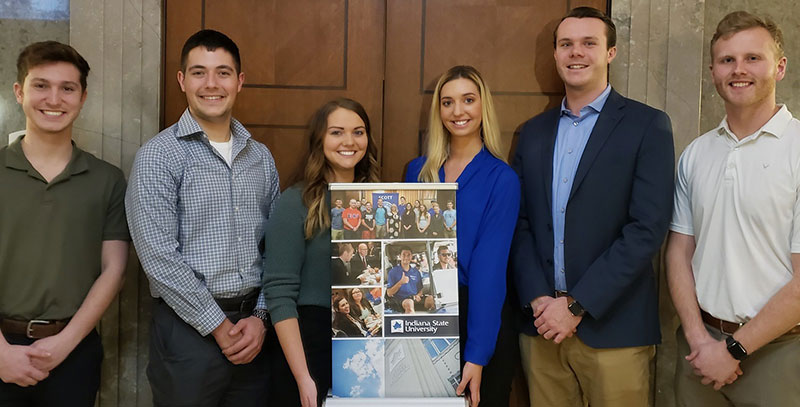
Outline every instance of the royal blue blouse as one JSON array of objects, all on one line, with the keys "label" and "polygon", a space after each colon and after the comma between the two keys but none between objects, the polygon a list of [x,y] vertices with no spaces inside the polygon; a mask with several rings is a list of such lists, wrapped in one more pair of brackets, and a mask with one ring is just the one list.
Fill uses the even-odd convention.
[{"label": "royal blue blouse", "polygon": [[[467,336],[463,358],[467,361],[484,367],[492,357],[499,332],[501,312],[506,293],[506,273],[509,252],[520,204],[520,183],[517,175],[506,163],[495,157],[484,148],[468,164],[457,179],[458,187],[456,194],[458,277],[460,284],[468,287],[469,299],[467,321]],[[422,156],[415,159],[409,163],[405,182],[416,182],[426,158]],[[443,166],[439,171],[440,180],[446,179]]]}]

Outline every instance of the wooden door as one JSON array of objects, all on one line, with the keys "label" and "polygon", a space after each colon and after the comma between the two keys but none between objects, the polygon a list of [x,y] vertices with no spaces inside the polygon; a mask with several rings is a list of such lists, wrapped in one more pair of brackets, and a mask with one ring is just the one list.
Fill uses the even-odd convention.
[{"label": "wooden door", "polygon": [[370,118],[373,134],[380,148],[382,137],[382,83],[384,71],[384,37],[385,5],[383,1],[369,0],[166,0],[164,117],[162,128],[175,123],[186,107],[185,97],[177,84],[176,74],[179,69],[181,48],[188,37],[202,28],[215,29],[228,35],[239,46],[245,78],[245,85],[236,102],[233,116],[244,124],[256,140],[266,144],[275,157],[282,188],[286,188],[290,179],[304,168],[307,149],[306,125],[313,112],[326,101],[341,96],[349,97],[363,104]]},{"label": "wooden door", "polygon": [[553,56],[552,32],[561,17],[571,8],[586,5],[606,10],[606,0],[582,1],[556,0],[389,0],[387,6],[386,60],[383,161],[384,177],[389,180],[400,180],[406,163],[420,154],[435,84],[441,74],[454,65],[472,65],[479,70],[490,87],[498,114],[506,154],[511,148],[515,132],[524,121],[548,108],[559,104],[564,94],[563,85],[556,72]]}]

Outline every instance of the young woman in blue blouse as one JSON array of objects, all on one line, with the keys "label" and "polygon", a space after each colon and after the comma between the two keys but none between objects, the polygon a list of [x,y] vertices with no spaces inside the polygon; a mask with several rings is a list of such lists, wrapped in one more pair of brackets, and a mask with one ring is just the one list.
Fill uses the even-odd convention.
[{"label": "young woman in blue blouse", "polygon": [[457,182],[458,268],[462,364],[462,379],[456,392],[460,394],[468,388],[471,406],[486,405],[508,406],[508,398],[518,350],[517,337],[512,327],[511,307],[504,307],[506,292],[506,270],[509,250],[520,204],[520,185],[517,175],[502,158],[499,127],[489,90],[478,71],[470,66],[455,66],[443,74],[437,82],[430,113],[425,155],[414,160],[408,166],[406,182]]},{"label": "young woman in blue blouse", "polygon": [[377,148],[370,133],[370,122],[364,109],[358,102],[342,98],[326,103],[314,115],[309,124],[309,152],[303,180],[285,190],[270,219],[265,235],[264,292],[274,327],[267,335],[266,345],[270,353],[271,365],[268,406],[320,406],[331,385],[331,227],[328,183],[333,182],[378,182]]}]

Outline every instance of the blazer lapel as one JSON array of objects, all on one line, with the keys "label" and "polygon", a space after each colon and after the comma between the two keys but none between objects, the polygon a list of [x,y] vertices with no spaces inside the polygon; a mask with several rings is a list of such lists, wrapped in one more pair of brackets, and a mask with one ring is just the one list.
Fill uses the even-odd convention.
[{"label": "blazer lapel", "polygon": [[[589,171],[593,163],[613,130],[624,115],[623,108],[625,104],[624,98],[612,89],[593,129],[582,156],[574,179],[569,199],[571,200],[576,191]],[[552,164],[550,171],[552,174]]]},{"label": "blazer lapel", "polygon": [[543,166],[542,169],[545,175],[543,179],[547,205],[552,214],[552,188],[553,164],[554,144],[557,136],[560,113],[560,109],[557,108],[551,111],[554,113],[544,121],[551,124],[551,128],[545,128],[543,134],[543,145],[541,149],[542,155],[541,162]]}]

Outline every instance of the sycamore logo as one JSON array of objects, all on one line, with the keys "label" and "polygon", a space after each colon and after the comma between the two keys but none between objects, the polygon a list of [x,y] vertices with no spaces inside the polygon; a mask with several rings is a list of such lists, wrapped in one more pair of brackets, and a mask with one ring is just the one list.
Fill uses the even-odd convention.
[{"label": "sycamore logo", "polygon": [[399,319],[395,319],[391,320],[391,333],[402,333],[404,332],[403,325],[403,320]]}]

